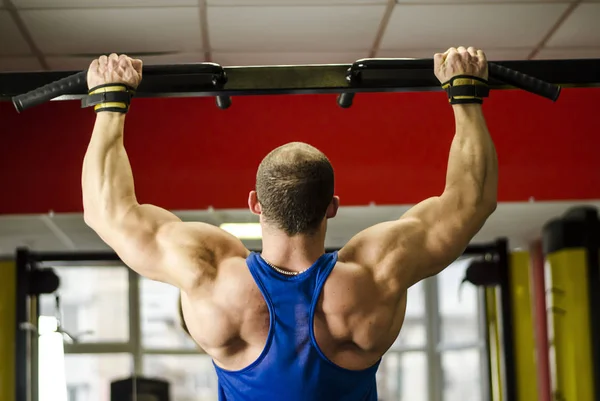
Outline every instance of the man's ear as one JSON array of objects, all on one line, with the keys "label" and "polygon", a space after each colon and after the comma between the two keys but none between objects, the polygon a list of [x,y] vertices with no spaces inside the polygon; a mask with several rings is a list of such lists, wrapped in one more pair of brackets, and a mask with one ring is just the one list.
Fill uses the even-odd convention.
[{"label": "man's ear", "polygon": [[340,200],[338,196],[334,196],[329,206],[328,207],[326,214],[326,218],[330,219],[331,218],[335,217],[339,208]]},{"label": "man's ear", "polygon": [[251,212],[256,215],[260,215],[262,211],[260,203],[258,201],[257,194],[255,190],[251,190],[249,194],[248,201],[248,206]]}]

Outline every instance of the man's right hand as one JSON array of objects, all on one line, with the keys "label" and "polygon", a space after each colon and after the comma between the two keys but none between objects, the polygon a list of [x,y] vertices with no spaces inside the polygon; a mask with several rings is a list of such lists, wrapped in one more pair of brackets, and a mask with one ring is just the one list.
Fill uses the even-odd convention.
[{"label": "man's right hand", "polygon": [[486,56],[483,51],[470,47],[468,49],[464,47],[451,48],[444,53],[438,53],[434,55],[434,72],[436,76],[441,83],[445,83],[457,75],[469,75],[488,80],[488,69]]},{"label": "man's right hand", "polygon": [[135,89],[140,83],[142,79],[142,61],[138,59],[133,59],[125,55],[118,55],[113,53],[109,56],[102,56],[92,62],[88,70],[87,79],[88,89],[94,88],[100,85],[118,83],[125,84]]}]

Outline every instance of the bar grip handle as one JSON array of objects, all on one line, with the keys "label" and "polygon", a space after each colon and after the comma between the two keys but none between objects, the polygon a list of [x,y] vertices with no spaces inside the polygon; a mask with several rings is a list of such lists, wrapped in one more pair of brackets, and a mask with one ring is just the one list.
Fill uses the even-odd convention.
[{"label": "bar grip handle", "polygon": [[13,105],[19,113],[29,108],[42,104],[66,93],[68,93],[71,88],[83,87],[86,85],[87,75],[87,70],[86,70],[61,79],[28,92],[24,94],[18,95],[12,98]]},{"label": "bar grip handle", "polygon": [[561,87],[557,85],[549,83],[523,73],[510,69],[498,64],[488,62],[489,76],[512,86],[549,99],[553,101],[557,100],[561,91]]}]

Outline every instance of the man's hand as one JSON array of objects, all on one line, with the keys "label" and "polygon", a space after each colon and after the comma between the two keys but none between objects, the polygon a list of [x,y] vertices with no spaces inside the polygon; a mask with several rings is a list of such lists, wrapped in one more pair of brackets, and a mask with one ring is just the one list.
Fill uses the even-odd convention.
[{"label": "man's hand", "polygon": [[92,62],[88,70],[87,76],[88,90],[100,85],[116,83],[120,83],[125,84],[135,89],[140,83],[142,79],[142,61],[138,59],[133,59],[125,55],[118,55],[113,53],[109,56],[102,56]]},{"label": "man's hand", "polygon": [[467,49],[464,47],[451,48],[444,53],[438,53],[434,55],[434,71],[435,75],[441,83],[445,83],[457,75],[468,75],[477,77],[488,80],[488,69],[486,56],[483,51],[470,47]]}]

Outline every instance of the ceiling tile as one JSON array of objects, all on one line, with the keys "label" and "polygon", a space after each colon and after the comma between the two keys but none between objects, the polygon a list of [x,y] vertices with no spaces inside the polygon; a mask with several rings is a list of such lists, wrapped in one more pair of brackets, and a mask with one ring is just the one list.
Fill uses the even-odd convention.
[{"label": "ceiling tile", "polygon": [[205,61],[204,54],[199,52],[192,52],[190,53],[181,53],[169,55],[149,56],[140,56],[145,65],[175,64],[196,63]]},{"label": "ceiling tile", "polygon": [[600,58],[600,46],[596,48],[550,48],[541,50],[536,57],[536,59],[577,59],[596,58]]},{"label": "ceiling tile", "polygon": [[[14,253],[17,248],[24,247],[38,251],[62,251],[66,250],[64,246],[59,239],[51,235],[42,235],[30,234],[26,236],[12,236],[5,238],[0,238],[0,248],[5,255],[14,255]],[[4,250],[11,250],[12,252],[7,252]]]},{"label": "ceiling tile", "polygon": [[92,61],[94,57],[47,57],[46,60],[51,70],[66,71],[74,71],[87,69]]},{"label": "ceiling tile", "polygon": [[568,5],[562,3],[534,4],[516,4],[474,4],[452,5],[412,5],[396,6],[382,42],[382,49],[400,49],[437,48],[444,50],[451,46],[468,45],[484,48],[512,48],[516,43],[520,47],[535,46],[551,28]]},{"label": "ceiling tile", "polygon": [[272,65],[288,65],[311,64],[350,64],[357,60],[367,56],[367,52],[333,53],[326,52],[320,53],[258,53],[225,53],[215,52],[213,55],[213,61],[224,66]]},{"label": "ceiling tile", "polygon": [[[490,49],[484,50],[489,61],[506,61],[527,59],[532,50],[531,48],[516,48],[514,49]],[[385,58],[432,58],[435,53],[441,51],[438,49],[420,49],[416,50],[410,49],[404,50],[383,50],[379,51],[376,57]]]},{"label": "ceiling tile", "polygon": [[38,235],[45,234],[51,234],[48,228],[40,218],[36,215],[4,215],[0,216],[0,220],[2,224],[0,224],[0,236],[4,237],[9,236],[25,236],[34,233]]},{"label": "ceiling tile", "polygon": [[[34,39],[43,52],[52,55],[99,54],[114,52],[135,53],[192,50],[200,49],[202,44],[198,9],[194,7],[182,8],[106,9],[46,10],[27,10],[21,12],[22,17],[29,28]],[[108,22],[110,29],[106,28]]]},{"label": "ceiling tile", "polygon": [[319,6],[326,5],[363,5],[386,4],[388,0],[207,0],[207,4],[210,6],[283,6],[308,6],[315,5]]},{"label": "ceiling tile", "polygon": [[0,38],[4,38],[0,42],[0,55],[27,55],[31,54],[29,47],[23,38],[8,11],[0,10]]},{"label": "ceiling tile", "polygon": [[0,57],[0,71],[4,72],[19,71],[36,71],[43,70],[37,59],[33,57]]},{"label": "ceiling tile", "polygon": [[160,7],[167,6],[171,7],[188,6],[198,6],[198,0],[104,0],[100,3],[96,0],[16,0],[12,0],[13,4],[18,8],[33,8],[40,9],[63,8],[75,9],[80,8],[98,8],[100,5],[102,8],[121,7]]},{"label": "ceiling tile", "polygon": [[[204,61],[204,56],[200,53],[181,53],[181,54],[154,56],[140,56],[145,65],[168,64],[172,64],[191,63]],[[46,60],[52,70],[59,70],[66,71],[87,69],[93,59],[92,57],[48,57]],[[130,56],[136,57],[135,53]]]},{"label": "ceiling tile", "polygon": [[331,6],[309,7],[210,7],[208,11],[210,39],[214,49],[218,51],[255,51],[268,52],[282,50],[289,52],[316,52],[330,50],[343,51],[348,50],[365,50],[371,47],[385,9],[383,5],[375,6]]},{"label": "ceiling tile", "polygon": [[547,47],[600,47],[600,4],[580,4],[560,27],[547,43]]}]

